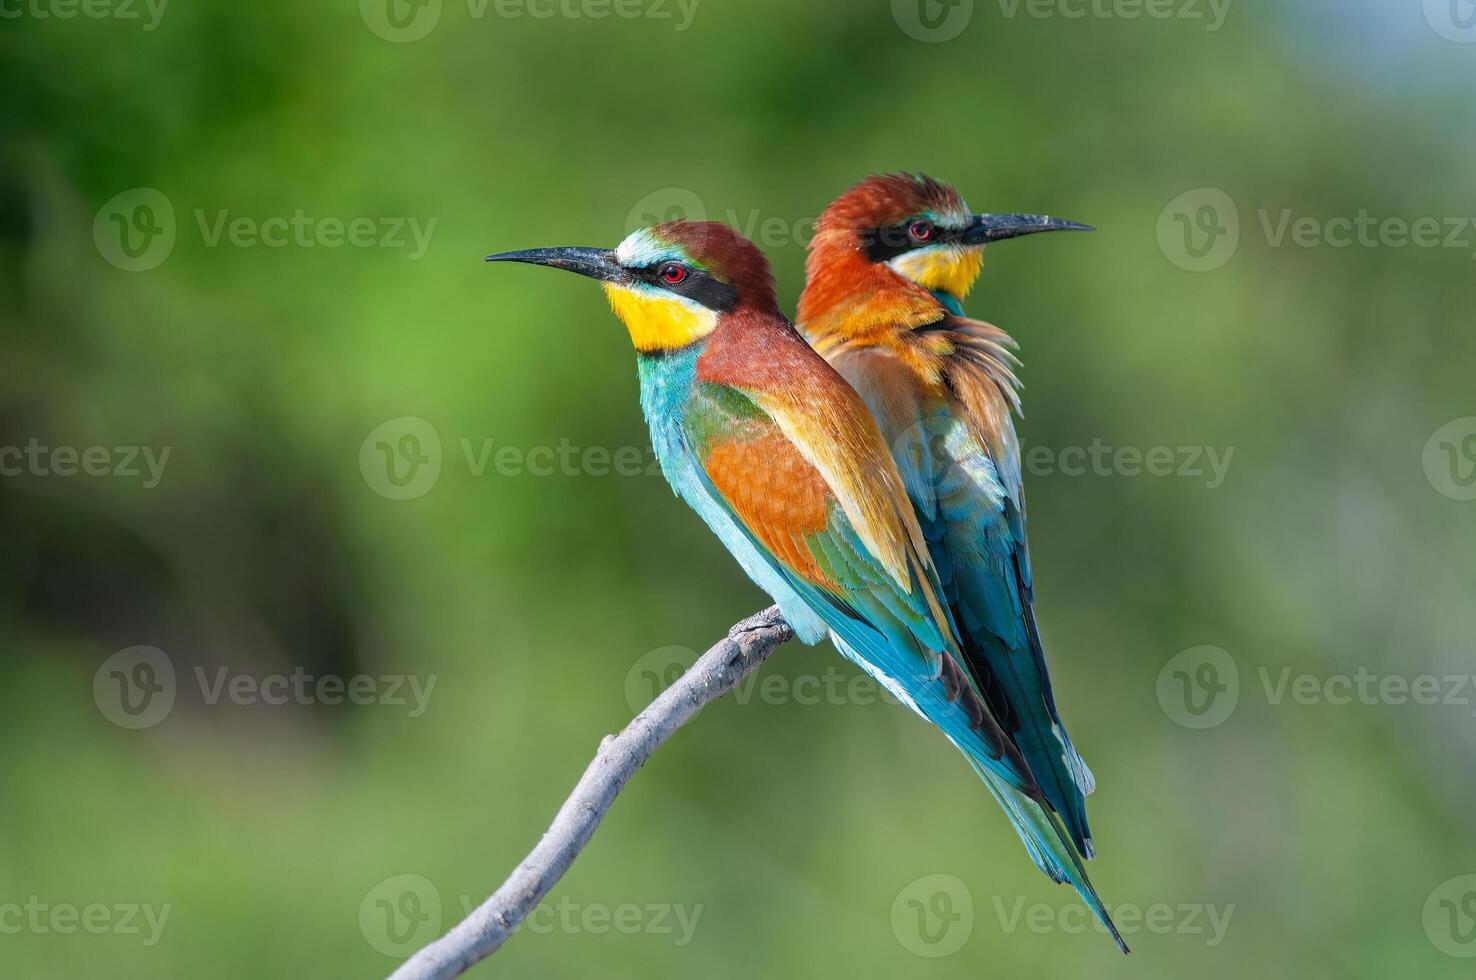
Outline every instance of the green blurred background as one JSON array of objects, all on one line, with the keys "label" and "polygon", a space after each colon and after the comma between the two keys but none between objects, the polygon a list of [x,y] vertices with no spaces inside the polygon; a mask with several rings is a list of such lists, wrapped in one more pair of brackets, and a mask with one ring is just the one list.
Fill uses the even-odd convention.
[{"label": "green blurred background", "polygon": [[[907,168],[956,182],[975,209],[1060,213],[1101,229],[994,247],[969,310],[1010,330],[1023,345],[1030,508],[1043,628],[1065,718],[1097,777],[1094,878],[1136,951],[1124,959],[1034,867],[960,756],[902,708],[883,703],[829,647],[783,649],[744,692],[709,708],[649,763],[531,925],[473,974],[539,977],[968,976],[1468,978],[1476,952],[1475,737],[1472,674],[1476,528],[1472,185],[1476,10],[1467,0],[1153,0],[1051,0],[751,2],[620,0],[273,3],[7,0],[0,6],[0,405],[0,508],[0,977],[377,977],[491,891],[534,843],[597,747],[681,663],[767,601],[646,464],[629,340],[587,282],[479,262],[494,249],[615,242],[640,221],[681,213],[731,221],[765,246],[790,309],[801,287],[805,235],[828,200],[866,173]],[[255,686],[294,675],[362,685],[360,703],[268,703]],[[1442,245],[1412,243],[1386,225],[1371,244],[1334,245],[1362,211],[1376,219],[1440,219]],[[1092,447],[1175,450],[1173,475],[1137,473],[1128,454],[1076,468]],[[1234,455],[1219,478],[1177,447]],[[1334,704],[1359,671],[1387,685]],[[1438,682],[1437,705],[1397,693]]]}]

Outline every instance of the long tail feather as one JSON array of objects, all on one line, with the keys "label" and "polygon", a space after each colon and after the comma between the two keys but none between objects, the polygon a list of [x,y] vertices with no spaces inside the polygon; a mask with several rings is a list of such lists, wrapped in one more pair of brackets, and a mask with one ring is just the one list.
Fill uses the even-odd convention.
[{"label": "long tail feather", "polygon": [[1022,794],[979,765],[968,750],[959,746],[1003,809],[1037,866],[1057,883],[1070,883],[1124,954],[1131,952],[1089,879],[1080,859],[1055,814]]},{"label": "long tail feather", "polygon": [[925,692],[917,685],[915,677],[904,673],[890,677],[854,648],[846,638],[833,632],[832,641],[840,652],[861,667],[918,714],[940,728],[953,744],[960,749],[992,793],[1021,839],[1035,864],[1056,883],[1069,883],[1101,922],[1124,953],[1129,951],[1103,903],[1089,880],[1078,853],[1061,823],[1054,813],[1017,788],[996,771],[1000,762],[986,754],[984,742],[956,719],[941,715],[940,709],[947,708],[957,710],[955,706]]}]

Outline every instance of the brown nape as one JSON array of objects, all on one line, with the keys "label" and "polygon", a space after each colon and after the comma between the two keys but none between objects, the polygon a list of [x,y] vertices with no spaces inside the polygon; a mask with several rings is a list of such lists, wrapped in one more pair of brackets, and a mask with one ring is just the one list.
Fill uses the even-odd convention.
[{"label": "brown nape", "polygon": [[921,174],[894,173],[869,176],[846,191],[828,206],[817,224],[817,237],[829,231],[847,231],[852,233],[897,223],[925,212],[965,211],[966,207],[958,191],[951,186]]},{"label": "brown nape", "polygon": [[765,256],[756,246],[727,225],[719,222],[674,221],[655,226],[652,230],[659,237],[678,245],[694,260],[716,276],[732,284],[737,289],[737,308],[780,315],[771,268]]},{"label": "brown nape", "polygon": [[896,225],[923,212],[967,211],[956,189],[922,175],[890,174],[867,177],[836,199],[821,215],[806,261],[806,282],[797,310],[797,323],[810,339],[821,346],[832,339],[864,343],[880,342],[895,332],[937,319],[942,308],[928,292],[883,264],[871,263],[863,248],[862,236],[871,230]]},{"label": "brown nape", "polygon": [[777,309],[766,311],[742,307],[722,318],[698,361],[698,378],[750,391],[802,391],[806,398],[822,400],[831,405],[843,404],[856,397],[846,382],[799,334]]}]

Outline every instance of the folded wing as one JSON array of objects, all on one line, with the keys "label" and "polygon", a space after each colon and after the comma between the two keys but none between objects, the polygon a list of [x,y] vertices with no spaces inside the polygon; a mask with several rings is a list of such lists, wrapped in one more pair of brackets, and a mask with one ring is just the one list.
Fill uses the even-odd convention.
[{"label": "folded wing", "polygon": [[1062,817],[1082,855],[1093,855],[1084,797],[1094,790],[1093,778],[1061,725],[1035,620],[1018,447],[1011,417],[1018,407],[1009,336],[989,324],[943,315],[936,323],[914,330],[909,339],[939,382],[930,390],[919,382],[917,368],[885,350],[861,349],[836,353],[832,362],[861,394],[890,445],[922,527],[960,637],[964,663],[1007,734],[1018,745],[1046,799]]}]

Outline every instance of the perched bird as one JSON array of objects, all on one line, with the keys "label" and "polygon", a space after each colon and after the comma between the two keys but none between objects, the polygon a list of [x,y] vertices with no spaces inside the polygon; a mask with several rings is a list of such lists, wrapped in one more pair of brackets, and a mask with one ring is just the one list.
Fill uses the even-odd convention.
[{"label": "perched bird", "polygon": [[813,645],[829,634],[838,648],[959,746],[1005,808],[1037,859],[1059,881],[1070,880],[1104,922],[1110,922],[1077,857],[1047,807],[1028,763],[972,676],[925,537],[887,444],[858,395],[804,340],[779,310],[768,262],[756,247],[723,224],[677,221],[634,232],[615,249],[576,247],[540,248],[488,256],[488,261],[524,262],[564,269],[599,281],[636,347],[642,407],[663,473],[679,496],[698,513],[756,583],[773,598],[800,639]]},{"label": "perched bird", "polygon": [[1095,853],[1083,799],[1094,790],[1094,779],[1068,738],[1055,703],[1035,616],[1018,443],[1012,419],[1020,410],[1014,341],[998,327],[963,317],[961,304],[978,278],[987,243],[1039,232],[1090,229],[1087,225],[1042,216],[973,214],[954,188],[923,176],[896,174],[867,178],[840,196],[822,214],[810,247],[797,324],[807,338],[862,396],[893,452],[923,530],[961,640],[964,666],[1013,743],[1019,747],[1046,802],[1065,823],[1075,848],[1088,859]]}]

